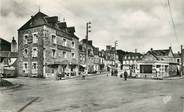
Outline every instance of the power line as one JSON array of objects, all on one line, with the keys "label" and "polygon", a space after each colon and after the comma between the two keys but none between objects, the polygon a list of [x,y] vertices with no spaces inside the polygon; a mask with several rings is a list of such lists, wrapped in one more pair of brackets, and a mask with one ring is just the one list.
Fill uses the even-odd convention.
[{"label": "power line", "polygon": [[169,12],[171,20],[174,33],[177,43],[179,44],[178,35],[177,37],[176,27],[173,17],[172,10],[171,9],[170,0],[167,0],[167,4],[169,9]]}]

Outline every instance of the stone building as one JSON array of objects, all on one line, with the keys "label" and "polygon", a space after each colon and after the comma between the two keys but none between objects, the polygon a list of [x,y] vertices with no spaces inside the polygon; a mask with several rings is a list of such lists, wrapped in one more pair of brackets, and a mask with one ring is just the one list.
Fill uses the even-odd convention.
[{"label": "stone building", "polygon": [[154,50],[152,49],[145,54],[142,60],[138,61],[138,69],[137,67],[138,73],[138,77],[147,77],[151,78],[156,77],[165,77],[177,75],[179,72],[178,64],[175,58],[171,47],[168,48],[170,49]]},{"label": "stone building", "polygon": [[53,78],[58,74],[64,73],[64,77],[69,77],[74,76],[78,74],[78,49],[79,41],[78,37],[74,34],[75,32],[75,28],[73,27],[67,27],[67,26],[66,22],[61,22],[59,21],[57,16],[54,16],[50,17],[47,15],[39,11],[38,13],[31,17],[31,19],[22,26],[18,31],[18,43],[19,59],[18,57],[19,74],[23,76],[46,77],[53,77]]},{"label": "stone building", "polygon": [[95,73],[99,71],[100,69],[100,61],[99,52],[99,48],[98,48],[94,46],[93,45],[92,40],[88,40],[88,42],[88,44],[86,39],[85,39],[84,39],[80,41],[79,49],[81,50],[79,50],[80,54],[79,52],[80,62],[81,70],[86,67],[86,44],[87,42],[88,56],[88,72],[91,73]]}]

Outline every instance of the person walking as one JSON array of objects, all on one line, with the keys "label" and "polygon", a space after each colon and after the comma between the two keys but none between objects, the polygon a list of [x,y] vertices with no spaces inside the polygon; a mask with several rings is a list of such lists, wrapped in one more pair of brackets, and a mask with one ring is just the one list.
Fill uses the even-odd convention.
[{"label": "person walking", "polygon": [[128,74],[126,70],[125,70],[124,75],[124,79],[126,82],[128,75]]}]

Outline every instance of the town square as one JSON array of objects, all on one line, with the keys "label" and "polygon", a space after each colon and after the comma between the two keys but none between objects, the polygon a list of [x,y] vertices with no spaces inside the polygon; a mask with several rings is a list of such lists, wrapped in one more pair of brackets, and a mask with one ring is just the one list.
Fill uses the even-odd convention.
[{"label": "town square", "polygon": [[183,34],[184,25],[183,0],[156,0],[152,1],[142,0],[62,0],[0,0],[0,19],[1,23],[0,30],[0,112],[149,112],[184,112],[184,90],[182,89],[184,85],[184,41]]}]

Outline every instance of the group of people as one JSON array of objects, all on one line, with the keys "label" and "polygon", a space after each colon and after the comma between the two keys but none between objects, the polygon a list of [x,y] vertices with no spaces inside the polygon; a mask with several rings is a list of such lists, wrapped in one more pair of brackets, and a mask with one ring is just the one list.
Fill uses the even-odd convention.
[{"label": "group of people", "polygon": [[[126,70],[120,74],[120,78],[124,78],[124,80],[127,80],[128,76],[128,72]],[[111,70],[111,76],[118,76],[118,70]],[[108,77],[108,74],[107,75]]]},{"label": "group of people", "polygon": [[124,80],[126,81],[128,77],[128,73],[125,69],[124,73],[122,73],[120,74],[120,78],[123,78],[123,74],[124,76]]}]

